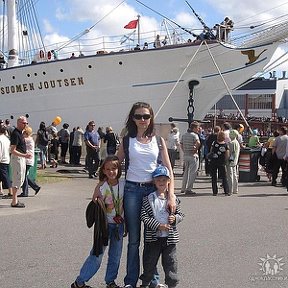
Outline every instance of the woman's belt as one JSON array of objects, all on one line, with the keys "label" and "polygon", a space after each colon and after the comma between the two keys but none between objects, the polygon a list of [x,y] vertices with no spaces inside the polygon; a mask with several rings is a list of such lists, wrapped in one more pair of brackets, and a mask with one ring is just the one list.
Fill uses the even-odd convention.
[{"label": "woman's belt", "polygon": [[154,186],[154,183],[152,182],[135,182],[127,180],[126,179],[126,183],[127,183],[140,187],[150,187]]}]

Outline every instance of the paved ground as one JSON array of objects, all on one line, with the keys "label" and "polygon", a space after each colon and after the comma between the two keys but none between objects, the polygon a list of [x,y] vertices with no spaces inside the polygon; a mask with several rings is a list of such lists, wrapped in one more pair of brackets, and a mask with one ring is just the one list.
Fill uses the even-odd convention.
[{"label": "paved ground", "polygon": [[[288,195],[285,188],[270,186],[263,176],[259,182],[240,184],[240,194],[229,197],[222,196],[212,197],[210,178],[199,175],[195,186],[196,196],[187,196],[180,193],[181,176],[176,176],[176,193],[181,200],[182,209],[186,216],[184,220],[179,226],[181,238],[178,248],[180,287],[196,288],[275,287],[288,287],[288,247],[287,243],[288,227]],[[84,213],[93,191],[96,181],[88,178],[85,173],[69,173],[66,180],[44,185],[36,197],[32,196],[25,199],[26,209],[10,208],[10,200],[0,200],[0,283],[0,287],[58,288],[70,287],[91,247],[93,232],[86,227]],[[105,264],[89,284],[94,287],[105,288],[104,280]],[[126,249],[125,245],[119,277],[119,284],[122,284],[125,273]],[[265,276],[264,272],[270,268],[270,275]]]}]

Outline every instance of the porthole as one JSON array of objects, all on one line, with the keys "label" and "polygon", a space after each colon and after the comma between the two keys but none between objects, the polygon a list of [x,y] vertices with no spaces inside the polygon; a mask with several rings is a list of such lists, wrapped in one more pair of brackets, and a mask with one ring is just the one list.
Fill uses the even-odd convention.
[{"label": "porthole", "polygon": [[60,69],[60,72],[64,72],[64,70],[62,69]]},{"label": "porthole", "polygon": [[28,74],[27,73],[27,77],[30,77],[32,75]]},{"label": "porthole", "polygon": [[119,61],[119,65],[122,65],[123,64],[122,61]]},{"label": "porthole", "polygon": [[91,69],[92,67],[92,65],[88,65],[88,68]]}]

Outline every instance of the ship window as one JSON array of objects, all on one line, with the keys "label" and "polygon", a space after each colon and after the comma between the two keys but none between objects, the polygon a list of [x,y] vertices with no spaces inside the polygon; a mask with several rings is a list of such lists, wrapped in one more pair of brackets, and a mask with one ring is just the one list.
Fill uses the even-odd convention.
[{"label": "ship window", "polygon": [[93,65],[88,65],[88,69],[89,67],[91,70],[92,66]]},{"label": "ship window", "polygon": [[12,76],[12,79],[15,79],[15,76]]},{"label": "ship window", "polygon": [[60,69],[60,72],[64,72],[64,70],[62,69]]},{"label": "ship window", "polygon": [[123,64],[122,61],[119,61],[119,65],[122,65]]},{"label": "ship window", "polygon": [[28,74],[27,73],[27,77],[30,77],[32,75]]},{"label": "ship window", "polygon": [[43,75],[46,75],[46,73],[47,72],[43,71]]},{"label": "ship window", "polygon": [[37,76],[37,73],[34,73],[34,76]]}]

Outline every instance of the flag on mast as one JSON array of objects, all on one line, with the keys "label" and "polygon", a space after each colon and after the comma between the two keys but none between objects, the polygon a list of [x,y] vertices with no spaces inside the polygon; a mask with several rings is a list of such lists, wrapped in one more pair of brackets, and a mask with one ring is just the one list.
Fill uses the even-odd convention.
[{"label": "flag on mast", "polygon": [[123,27],[126,29],[135,29],[136,28],[138,23],[138,18],[137,20],[133,20],[128,23],[128,24]]}]

